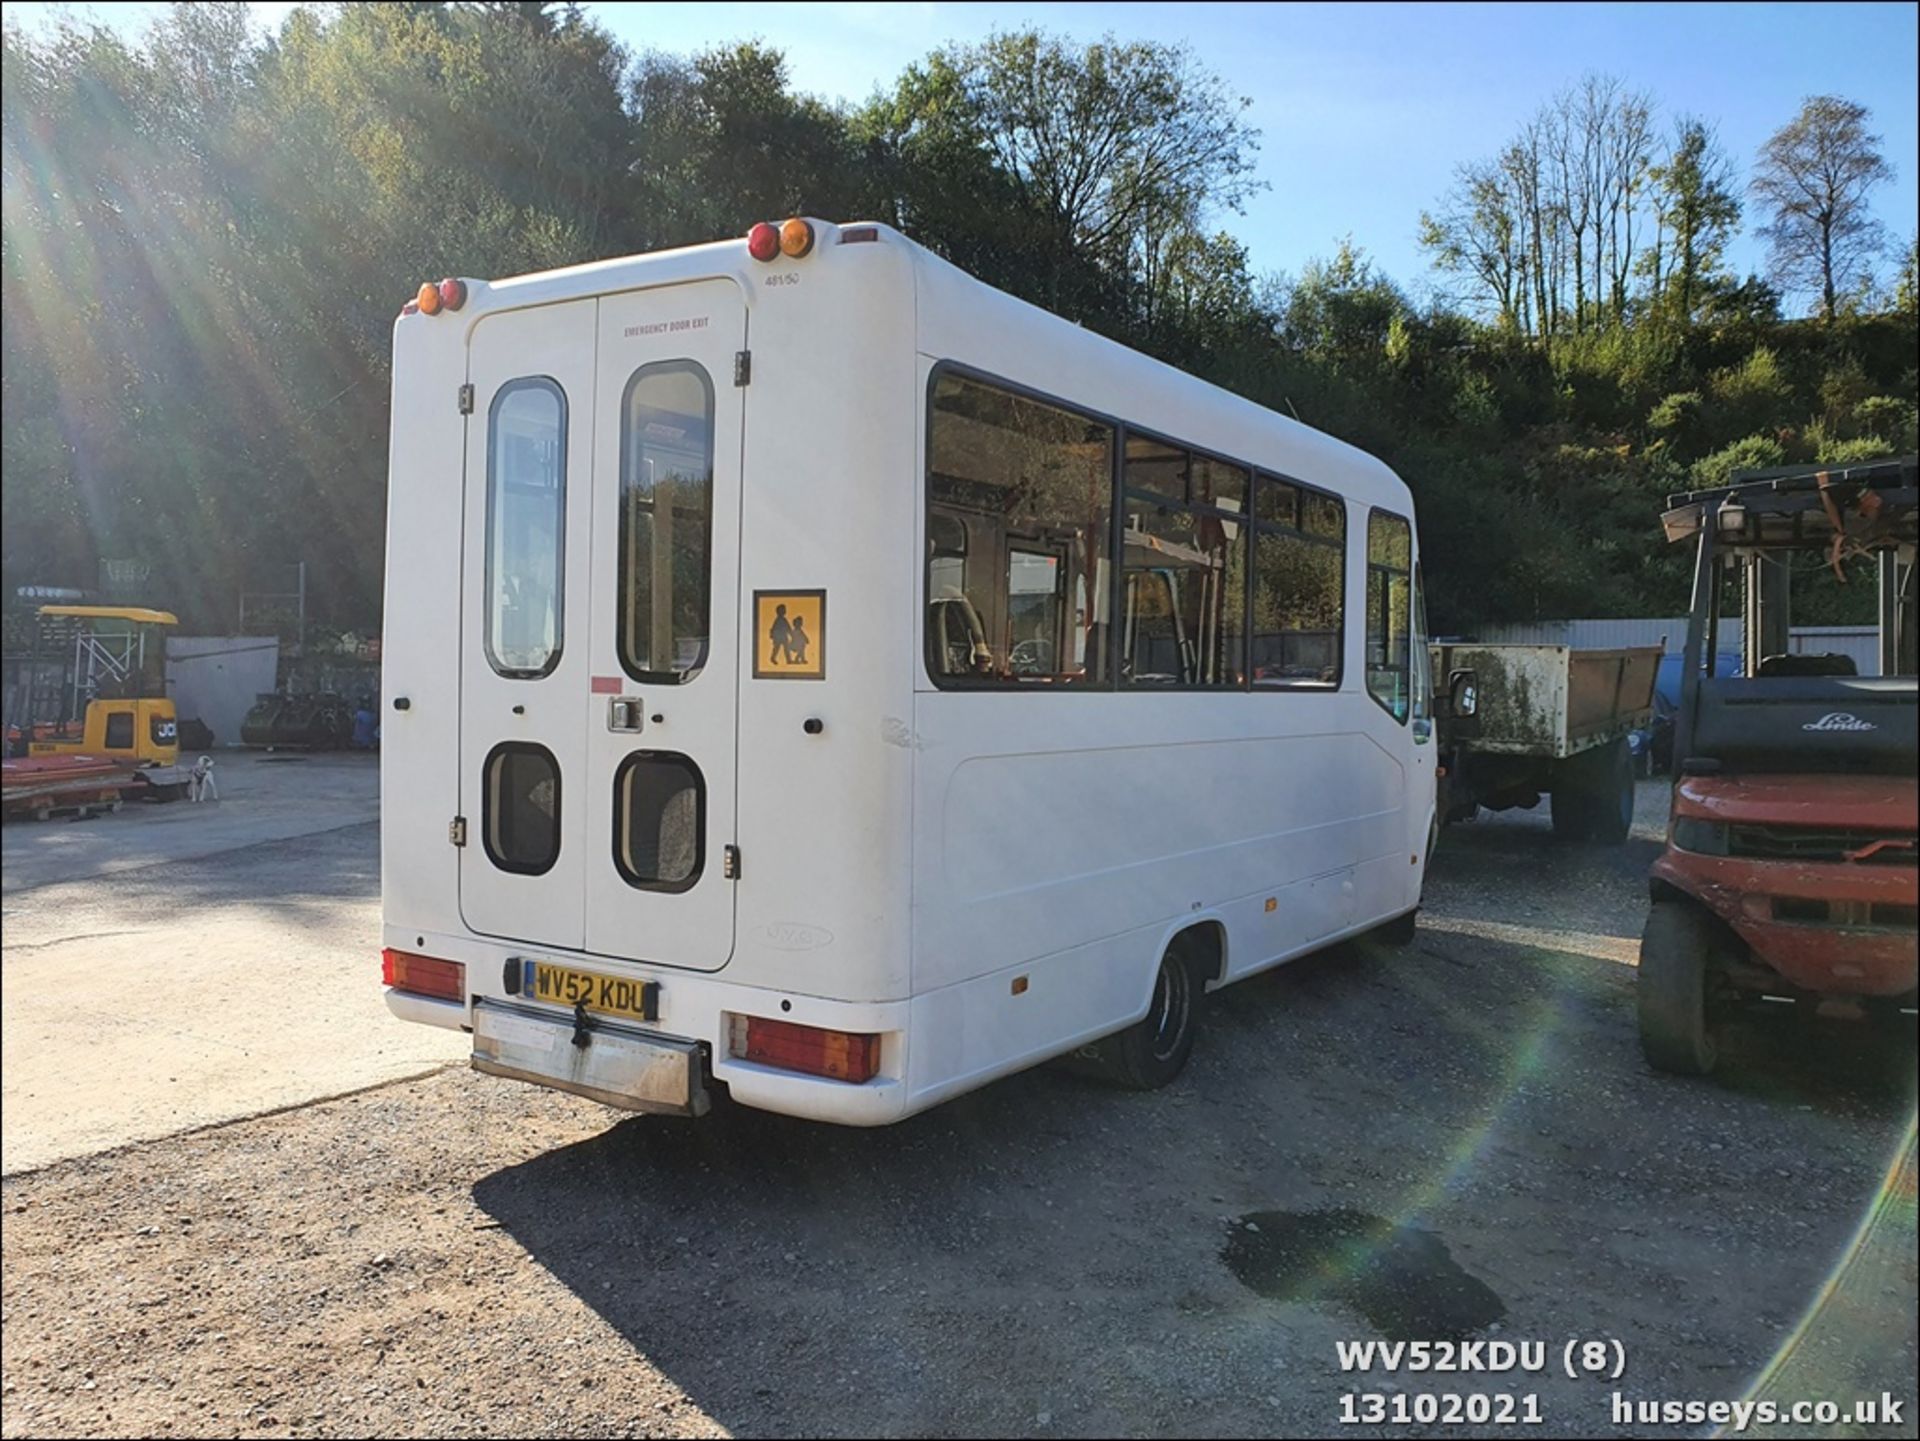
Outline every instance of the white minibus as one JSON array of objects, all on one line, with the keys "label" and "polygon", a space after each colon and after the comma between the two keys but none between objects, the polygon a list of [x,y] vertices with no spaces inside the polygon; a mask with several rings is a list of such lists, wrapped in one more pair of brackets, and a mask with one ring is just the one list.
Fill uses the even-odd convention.
[{"label": "white minibus", "polygon": [[1369,455],[989,287],[887,226],[791,219],[734,240],[496,281],[425,284],[394,327],[382,748],[383,969],[394,1015],[471,1033],[473,1067],[643,1111],[702,1114],[717,1087],[745,1105],[855,1126],[889,1123],[1016,1070],[1072,1052],[1127,1086],[1161,1086],[1182,1069],[1206,992],[1358,933],[1409,934],[1433,835],[1435,772],[1413,509],[1407,486]]}]

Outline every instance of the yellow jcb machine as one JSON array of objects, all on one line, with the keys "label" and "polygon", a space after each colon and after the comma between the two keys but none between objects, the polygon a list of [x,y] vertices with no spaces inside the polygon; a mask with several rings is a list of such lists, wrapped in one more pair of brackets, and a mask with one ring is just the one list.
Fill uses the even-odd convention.
[{"label": "yellow jcb machine", "polygon": [[176,707],[165,691],[165,630],[177,624],[174,614],[153,609],[78,605],[48,605],[40,608],[26,722],[20,729],[28,756],[84,755],[108,758],[139,769],[141,779],[160,796],[169,797],[184,788],[185,776],[178,770],[179,748]]}]

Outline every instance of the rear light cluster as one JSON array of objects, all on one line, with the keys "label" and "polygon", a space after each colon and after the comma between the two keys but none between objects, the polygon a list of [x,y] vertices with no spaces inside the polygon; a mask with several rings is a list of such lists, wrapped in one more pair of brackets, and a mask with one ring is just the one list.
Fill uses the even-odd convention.
[{"label": "rear light cluster", "polygon": [[427,282],[421,285],[414,299],[403,305],[402,314],[409,315],[419,313],[431,316],[443,311],[459,311],[467,298],[467,284],[460,279],[449,277],[437,283]]},{"label": "rear light cluster", "polygon": [[457,1001],[465,1001],[464,964],[388,948],[382,951],[382,975],[384,984],[402,992]]},{"label": "rear light cluster", "polygon": [[849,1033],[772,1020],[738,1015],[731,1017],[730,1051],[734,1056],[754,1063],[859,1084],[869,1080],[879,1072],[880,1035]]},{"label": "rear light cluster", "polygon": [[804,258],[814,247],[815,235],[811,223],[801,217],[792,217],[777,226],[768,222],[758,223],[749,230],[747,240],[749,253],[756,261],[769,262],[783,255],[793,259]]}]

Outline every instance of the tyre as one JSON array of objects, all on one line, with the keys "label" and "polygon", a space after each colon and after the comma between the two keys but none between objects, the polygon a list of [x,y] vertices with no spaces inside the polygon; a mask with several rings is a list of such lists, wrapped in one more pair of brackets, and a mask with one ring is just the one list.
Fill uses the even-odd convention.
[{"label": "tyre", "polygon": [[1556,835],[1572,841],[1593,841],[1613,845],[1624,843],[1630,831],[1634,805],[1634,768],[1630,749],[1624,737],[1558,763],[1551,793],[1551,818]]},{"label": "tyre", "polygon": [[1639,1034],[1645,1059],[1657,1070],[1684,1075],[1707,1075],[1713,1070],[1719,1056],[1709,1004],[1712,985],[1713,930],[1707,915],[1692,903],[1676,900],[1654,900],[1642,937],[1636,988]]},{"label": "tyre", "polygon": [[1161,1088],[1177,1077],[1189,1058],[1196,1034],[1198,1002],[1205,986],[1193,941],[1184,935],[1175,938],[1162,958],[1148,1013],[1142,1020],[1090,1048],[1098,1070],[1104,1078],[1125,1088],[1144,1091]]},{"label": "tyre", "polygon": [[1554,834],[1562,840],[1579,842],[1588,839],[1591,824],[1589,798],[1574,765],[1562,762],[1555,779],[1555,783],[1550,793],[1550,817]]},{"label": "tyre", "polygon": [[1595,787],[1589,796],[1587,807],[1589,839],[1607,845],[1622,845],[1630,835],[1634,812],[1636,776],[1630,748],[1625,738],[1619,738],[1601,751],[1591,774]]}]

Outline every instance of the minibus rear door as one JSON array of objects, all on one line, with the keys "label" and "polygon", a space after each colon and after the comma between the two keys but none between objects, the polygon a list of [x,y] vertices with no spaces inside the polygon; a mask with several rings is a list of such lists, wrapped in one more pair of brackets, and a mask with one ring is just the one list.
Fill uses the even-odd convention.
[{"label": "minibus rear door", "polygon": [[461,615],[460,804],[452,838],[459,846],[461,916],[478,933],[549,947],[577,949],[584,943],[584,797],[589,788],[580,707],[589,687],[588,552],[593,455],[596,300],[587,300],[483,316],[473,328],[467,359],[471,401],[466,453]]},{"label": "minibus rear door", "polygon": [[593,512],[592,709],[586,729],[586,945],[589,952],[657,965],[717,970],[731,958],[734,938],[735,742],[739,686],[738,566],[745,366],[736,359],[746,346],[746,307],[735,281],[710,280],[606,296],[600,300]]}]

